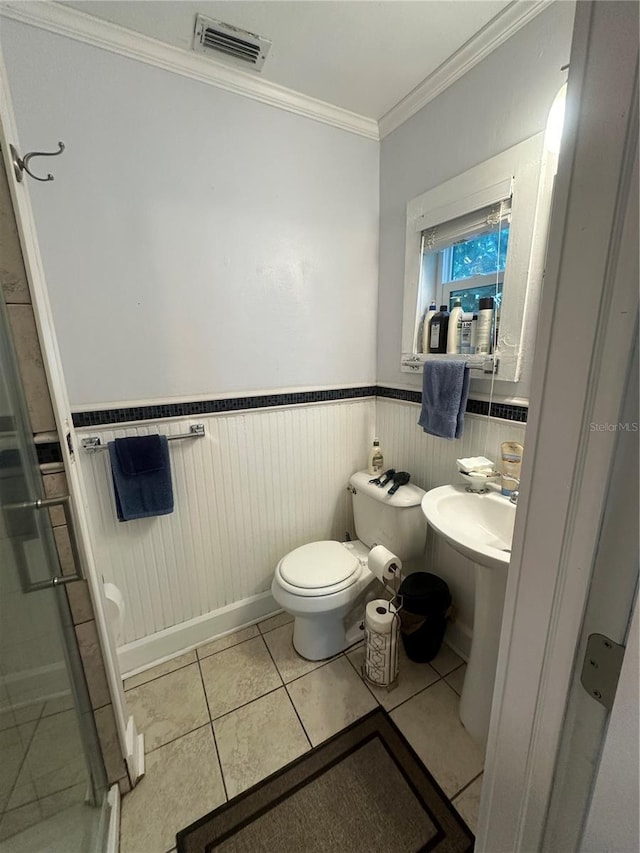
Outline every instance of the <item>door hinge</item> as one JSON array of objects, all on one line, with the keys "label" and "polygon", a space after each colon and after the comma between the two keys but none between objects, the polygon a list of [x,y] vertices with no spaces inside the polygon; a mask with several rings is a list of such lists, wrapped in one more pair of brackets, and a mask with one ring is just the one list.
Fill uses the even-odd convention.
[{"label": "door hinge", "polygon": [[604,635],[595,633],[588,636],[585,656],[581,674],[581,682],[586,691],[597,701],[610,711],[612,709],[625,650],[624,646],[613,641]]}]

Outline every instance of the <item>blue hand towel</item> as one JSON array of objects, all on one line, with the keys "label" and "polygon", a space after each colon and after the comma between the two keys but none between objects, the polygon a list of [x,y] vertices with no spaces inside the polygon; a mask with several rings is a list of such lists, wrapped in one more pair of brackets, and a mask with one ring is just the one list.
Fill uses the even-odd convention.
[{"label": "blue hand towel", "polygon": [[172,513],[174,506],[167,436],[149,436],[118,439],[108,444],[114,488],[117,516],[120,522]]},{"label": "blue hand towel", "polygon": [[165,462],[163,452],[163,444],[159,435],[132,437],[124,439],[116,439],[114,442],[120,468],[123,474],[128,476],[154,472],[163,469]]},{"label": "blue hand towel", "polygon": [[460,438],[463,432],[464,417],[469,387],[469,373],[464,360],[433,360],[424,362],[422,400],[422,407],[418,423],[426,433],[440,437],[452,439]]}]

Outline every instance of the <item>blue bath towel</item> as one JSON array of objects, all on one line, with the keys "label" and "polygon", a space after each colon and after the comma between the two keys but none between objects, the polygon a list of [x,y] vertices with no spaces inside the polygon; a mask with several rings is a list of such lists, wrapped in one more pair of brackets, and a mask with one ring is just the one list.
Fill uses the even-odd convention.
[{"label": "blue bath towel", "polygon": [[108,443],[114,488],[117,516],[120,522],[172,513],[174,507],[168,444],[166,436],[153,435],[149,436],[120,439]]},{"label": "blue bath towel", "polygon": [[463,435],[464,417],[469,387],[469,373],[464,360],[432,360],[424,362],[422,400],[422,407],[418,423],[427,434],[455,440]]}]

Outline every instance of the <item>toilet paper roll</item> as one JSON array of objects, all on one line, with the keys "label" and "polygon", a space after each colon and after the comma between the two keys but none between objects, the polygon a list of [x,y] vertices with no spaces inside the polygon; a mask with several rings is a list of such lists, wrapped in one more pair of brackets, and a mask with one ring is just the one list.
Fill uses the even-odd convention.
[{"label": "toilet paper roll", "polygon": [[377,545],[371,549],[368,559],[368,569],[383,583],[397,577],[402,567],[402,561],[385,547],[381,545]]},{"label": "toilet paper roll", "polygon": [[382,599],[376,599],[367,604],[365,612],[365,627],[379,634],[387,634],[391,633],[395,619],[396,607],[391,603]]},{"label": "toilet paper roll", "polygon": [[125,613],[125,606],[122,594],[118,587],[111,583],[107,582],[103,584],[103,588],[106,601],[106,608],[107,614],[112,630],[114,639],[117,646],[121,639],[123,622]]},{"label": "toilet paper roll", "polygon": [[396,680],[398,674],[399,654],[399,638],[398,621],[394,605],[385,600],[378,599],[371,602],[367,605],[365,613],[365,659],[363,667],[363,673],[366,679],[376,685],[388,687]]}]

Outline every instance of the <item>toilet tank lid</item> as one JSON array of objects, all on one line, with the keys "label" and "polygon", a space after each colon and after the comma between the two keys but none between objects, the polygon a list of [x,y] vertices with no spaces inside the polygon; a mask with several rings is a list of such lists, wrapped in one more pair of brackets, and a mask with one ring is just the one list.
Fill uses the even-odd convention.
[{"label": "toilet tank lid", "polygon": [[391,481],[381,488],[368,482],[374,477],[366,471],[361,471],[353,474],[350,479],[350,485],[357,490],[387,505],[398,508],[406,508],[415,506],[420,504],[425,494],[424,490],[411,483],[401,486],[395,494],[390,496],[388,492],[392,485]]}]

